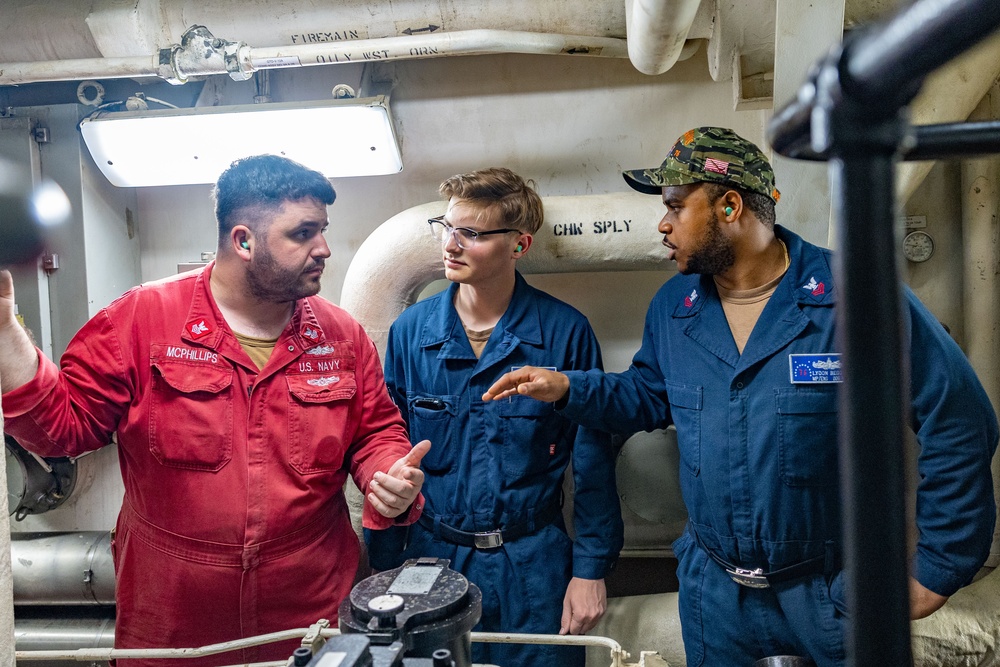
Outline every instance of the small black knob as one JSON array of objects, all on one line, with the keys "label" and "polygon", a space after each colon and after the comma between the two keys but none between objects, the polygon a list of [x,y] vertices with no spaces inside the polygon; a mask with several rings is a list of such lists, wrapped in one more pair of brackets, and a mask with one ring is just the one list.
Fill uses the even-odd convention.
[{"label": "small black knob", "polygon": [[293,663],[294,667],[304,667],[311,662],[313,655],[312,650],[306,647],[298,647],[293,652]]}]

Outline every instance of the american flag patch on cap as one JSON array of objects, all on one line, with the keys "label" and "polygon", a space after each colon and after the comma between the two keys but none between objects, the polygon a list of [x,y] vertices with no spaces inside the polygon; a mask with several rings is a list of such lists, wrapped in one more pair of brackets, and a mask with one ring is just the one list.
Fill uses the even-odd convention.
[{"label": "american flag patch on cap", "polygon": [[705,163],[704,170],[726,175],[728,172],[729,162],[724,161],[711,158],[706,158]]}]

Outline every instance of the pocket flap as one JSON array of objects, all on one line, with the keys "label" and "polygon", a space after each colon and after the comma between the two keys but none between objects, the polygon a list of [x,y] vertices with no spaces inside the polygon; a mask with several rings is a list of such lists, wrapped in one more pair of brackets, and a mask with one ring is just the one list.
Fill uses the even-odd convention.
[{"label": "pocket flap", "polygon": [[552,403],[543,402],[527,397],[521,396],[513,397],[509,400],[501,400],[500,411],[501,417],[525,417],[542,418],[550,416],[554,411],[554,407]]},{"label": "pocket flap", "polygon": [[830,413],[837,412],[838,407],[837,400],[837,393],[835,389],[801,389],[799,390],[781,390],[776,396],[778,414],[801,414]]},{"label": "pocket flap", "polygon": [[323,375],[304,375],[300,374],[286,375],[289,392],[299,400],[308,403],[321,403],[336,400],[348,399],[354,396],[356,392],[356,380],[353,372],[340,371]]},{"label": "pocket flap", "polygon": [[675,383],[667,381],[665,385],[669,403],[674,406],[684,408],[696,410],[702,410],[703,402],[703,387]]},{"label": "pocket flap", "polygon": [[232,385],[233,372],[231,368],[193,364],[173,363],[167,363],[160,361],[153,361],[151,365],[169,386],[183,393],[203,392],[218,393]]}]

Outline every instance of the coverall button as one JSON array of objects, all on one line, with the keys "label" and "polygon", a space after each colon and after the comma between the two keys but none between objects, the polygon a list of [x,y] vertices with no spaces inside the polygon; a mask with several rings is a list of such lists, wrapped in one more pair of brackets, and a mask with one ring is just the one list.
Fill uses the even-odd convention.
[{"label": "coverall button", "polygon": [[744,383],[742,382],[737,382],[736,385],[737,389],[741,389],[744,387]]}]

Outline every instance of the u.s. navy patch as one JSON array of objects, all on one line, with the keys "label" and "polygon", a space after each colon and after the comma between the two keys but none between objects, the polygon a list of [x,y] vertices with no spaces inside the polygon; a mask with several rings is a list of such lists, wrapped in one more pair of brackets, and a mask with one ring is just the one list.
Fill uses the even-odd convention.
[{"label": "u.s. navy patch", "polygon": [[794,384],[805,383],[843,383],[841,353],[828,353],[826,354],[789,354],[790,370],[790,382]]}]

